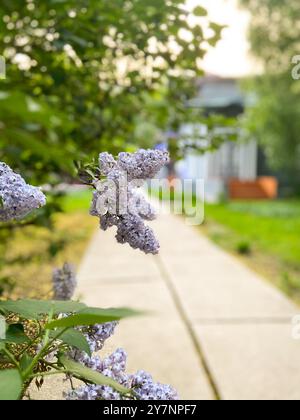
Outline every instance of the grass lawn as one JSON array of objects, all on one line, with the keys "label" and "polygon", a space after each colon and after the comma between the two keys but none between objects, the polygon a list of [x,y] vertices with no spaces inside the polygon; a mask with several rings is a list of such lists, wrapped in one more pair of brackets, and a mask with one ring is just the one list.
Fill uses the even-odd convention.
[{"label": "grass lawn", "polygon": [[213,241],[227,250],[236,254],[257,271],[264,275],[296,301],[300,303],[300,201],[277,201],[267,202],[232,202],[216,205],[206,205],[206,211],[205,224],[199,228],[208,235]]},{"label": "grass lawn", "polygon": [[67,261],[77,266],[80,262],[89,241],[97,225],[97,219],[89,216],[88,212],[91,198],[91,191],[85,191],[73,193],[65,197],[63,205],[65,213],[55,215],[55,225],[52,231],[38,227],[27,227],[15,233],[6,252],[5,258],[7,262],[4,269],[1,273],[1,278],[12,277],[14,285],[12,291],[8,293],[10,298],[24,297],[29,298],[51,298],[51,278],[53,267],[60,267]]}]

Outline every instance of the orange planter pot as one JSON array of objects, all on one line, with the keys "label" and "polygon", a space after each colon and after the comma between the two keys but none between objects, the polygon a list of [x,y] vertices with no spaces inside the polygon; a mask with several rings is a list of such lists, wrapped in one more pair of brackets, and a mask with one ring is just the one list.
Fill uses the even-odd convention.
[{"label": "orange planter pot", "polygon": [[278,180],[273,177],[260,177],[255,181],[241,181],[237,179],[231,179],[229,182],[229,197],[232,199],[274,199],[278,197]]}]

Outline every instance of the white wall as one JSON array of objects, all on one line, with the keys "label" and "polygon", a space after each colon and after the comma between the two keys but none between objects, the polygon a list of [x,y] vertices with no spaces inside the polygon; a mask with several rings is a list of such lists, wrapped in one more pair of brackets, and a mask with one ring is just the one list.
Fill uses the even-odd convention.
[{"label": "white wall", "polygon": [[[239,143],[229,142],[222,145],[218,151],[211,153],[206,153],[202,155],[192,152],[188,153],[185,159],[177,163],[176,168],[178,176],[183,179],[203,179],[205,182],[205,187],[206,201],[213,202],[218,201],[221,195],[226,193],[227,182],[231,178],[237,178],[243,181],[251,181],[257,179],[257,143],[254,141],[246,143]],[[182,128],[181,133],[188,137],[188,134],[193,132],[193,126],[187,125]],[[203,131],[203,127],[199,129]]]}]

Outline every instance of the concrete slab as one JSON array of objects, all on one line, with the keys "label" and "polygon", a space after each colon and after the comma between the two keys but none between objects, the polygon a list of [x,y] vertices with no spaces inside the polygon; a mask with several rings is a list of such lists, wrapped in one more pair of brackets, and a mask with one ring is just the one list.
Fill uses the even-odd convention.
[{"label": "concrete slab", "polygon": [[[162,219],[156,222],[156,229],[161,240],[162,247],[160,257],[167,273],[177,292],[188,315],[191,320],[229,318],[289,318],[298,313],[298,308],[294,305],[279,291],[246,267],[236,258],[227,254],[212,244],[197,231],[193,228],[186,226],[184,221],[173,216],[170,223],[178,224],[178,228],[171,229],[167,236],[167,221]],[[180,232],[185,232],[184,239],[180,236]]]},{"label": "concrete slab", "polygon": [[80,268],[79,277],[84,278],[84,281],[92,284],[96,284],[101,281],[116,280],[131,280],[145,278],[150,279],[159,275],[159,271],[152,255],[147,256],[130,248],[129,246],[117,244],[115,239],[113,230],[107,232],[103,232],[99,230],[95,235],[83,260]]},{"label": "concrete slab", "polygon": [[210,318],[214,319],[223,318],[249,318],[260,317],[265,318],[276,317],[290,317],[299,312],[298,308],[294,305],[277,290],[265,282],[258,278],[256,274],[250,272],[245,268],[237,268],[238,261],[227,261],[212,256],[204,259],[199,258],[198,260],[189,258],[173,261],[162,254],[162,260],[177,291],[180,296],[187,313],[191,320],[196,320],[204,318]]},{"label": "concrete slab", "polygon": [[300,376],[300,342],[292,339],[292,325],[224,325],[208,326],[198,325],[196,330],[204,351],[208,364],[221,392],[221,397],[226,400],[300,400],[299,380]]}]

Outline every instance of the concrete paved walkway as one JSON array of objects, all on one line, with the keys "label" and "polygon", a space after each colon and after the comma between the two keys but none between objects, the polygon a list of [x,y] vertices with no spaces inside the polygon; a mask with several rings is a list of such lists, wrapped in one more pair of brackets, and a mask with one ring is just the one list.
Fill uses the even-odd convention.
[{"label": "concrete paved walkway", "polygon": [[79,294],[88,305],[104,307],[127,306],[148,312],[145,316],[123,321],[113,339],[109,341],[105,351],[109,352],[117,347],[124,347],[129,355],[129,371],[143,369],[152,373],[156,380],[174,385],[183,399],[300,399],[300,342],[292,339],[291,317],[300,311],[281,294],[231,256],[216,247],[195,229],[186,225],[183,219],[173,216],[162,216],[152,224],[162,245],[159,257],[148,256],[116,243],[113,232],[97,232],[90,245],[80,269]]}]

